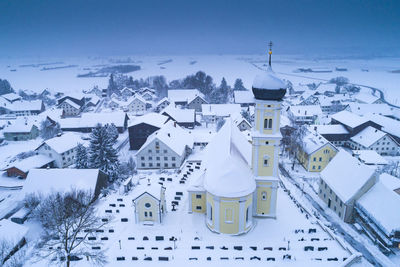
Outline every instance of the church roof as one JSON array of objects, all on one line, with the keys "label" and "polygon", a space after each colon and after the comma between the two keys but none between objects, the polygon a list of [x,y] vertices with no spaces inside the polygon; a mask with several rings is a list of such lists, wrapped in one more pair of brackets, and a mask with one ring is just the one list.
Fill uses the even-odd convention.
[{"label": "church roof", "polygon": [[222,197],[240,197],[245,196],[254,192],[256,186],[254,178],[249,165],[251,164],[251,145],[240,131],[234,124],[232,119],[228,118],[224,125],[206,148],[205,155],[206,155],[204,165],[205,170],[204,183],[204,187],[206,191],[214,195]]},{"label": "church roof", "polygon": [[267,100],[281,100],[285,94],[287,86],[281,79],[276,76],[275,72],[272,71],[271,66],[265,72],[258,74],[255,78],[252,86],[252,90],[254,95],[256,99]]}]

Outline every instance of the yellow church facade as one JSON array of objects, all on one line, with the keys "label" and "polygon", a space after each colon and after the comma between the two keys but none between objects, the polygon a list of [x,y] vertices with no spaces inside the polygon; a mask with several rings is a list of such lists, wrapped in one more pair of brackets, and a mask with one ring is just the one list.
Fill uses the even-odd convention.
[{"label": "yellow church facade", "polygon": [[205,224],[211,231],[222,234],[237,235],[246,233],[253,227],[255,218],[259,217],[276,218],[278,188],[279,184],[279,148],[281,140],[280,128],[280,116],[282,99],[286,92],[286,84],[274,75],[276,74],[269,68],[267,72],[257,76],[253,84],[253,90],[255,105],[255,119],[251,133],[252,137],[251,145],[247,140],[245,136],[236,128],[231,119],[226,119],[225,124],[206,148],[204,154],[204,163],[199,175],[192,183],[188,190],[189,196],[189,212],[205,213]]}]

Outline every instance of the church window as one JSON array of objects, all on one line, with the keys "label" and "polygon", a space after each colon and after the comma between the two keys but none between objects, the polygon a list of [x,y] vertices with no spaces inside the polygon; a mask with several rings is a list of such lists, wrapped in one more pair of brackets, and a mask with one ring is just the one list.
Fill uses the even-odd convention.
[{"label": "church window", "polygon": [[148,212],[146,210],[144,213],[145,218],[146,217],[148,217]]},{"label": "church window", "polygon": [[267,200],[267,192],[265,191],[263,191],[261,195],[262,195],[262,200]]},{"label": "church window", "polygon": [[249,220],[249,206],[246,210],[246,224]]},{"label": "church window", "polygon": [[148,208],[152,207],[151,206],[151,204],[149,203],[145,203],[145,207]]},{"label": "church window", "polygon": [[196,194],[196,199],[201,199],[202,197],[202,195],[200,194]]},{"label": "church window", "polygon": [[196,206],[196,210],[201,210],[203,208],[200,206]]},{"label": "church window", "polygon": [[152,217],[152,212],[150,210],[149,215],[149,217]]},{"label": "church window", "polygon": [[233,210],[231,208],[227,208],[225,211],[225,222],[228,223],[232,223],[233,221]]},{"label": "church window", "polygon": [[272,129],[272,119],[264,119],[264,129]]},{"label": "church window", "polygon": [[263,165],[267,167],[268,165],[269,167],[269,156],[268,155],[264,155],[263,160]]}]

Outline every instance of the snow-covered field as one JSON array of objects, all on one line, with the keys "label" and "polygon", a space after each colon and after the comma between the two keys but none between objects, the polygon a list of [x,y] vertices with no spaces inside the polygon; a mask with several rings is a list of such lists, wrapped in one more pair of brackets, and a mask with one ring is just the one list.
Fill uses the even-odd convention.
[{"label": "snow-covered field", "polygon": [[[273,54],[273,69],[284,78],[290,80],[293,84],[306,83],[330,79],[339,76],[347,77],[352,83],[381,88],[390,102],[400,104],[400,73],[391,73],[400,69],[398,58],[345,59],[315,59],[298,56],[277,55]],[[63,92],[87,90],[97,85],[101,88],[107,87],[108,77],[88,78],[78,78],[77,75],[89,72],[104,66],[119,65],[111,58],[77,58],[55,59],[32,58],[30,59],[1,59],[0,64],[0,78],[9,80],[15,89],[29,89],[37,92],[47,88]],[[145,78],[155,75],[164,75],[168,81],[184,77],[201,70],[212,76],[218,85],[223,76],[231,86],[236,78],[242,78],[245,86],[250,89],[253,80],[258,71],[258,67],[266,62],[266,55],[194,55],[192,56],[130,56],[134,64],[141,66],[141,70],[130,73],[134,78]],[[43,66],[35,67],[19,67],[24,64],[57,63],[49,67],[76,65],[72,67],[41,71]],[[301,73],[293,72],[299,68],[308,68],[333,70],[328,73]],[[336,67],[348,69],[346,71],[335,71]],[[118,58],[126,59],[128,56]]]}]

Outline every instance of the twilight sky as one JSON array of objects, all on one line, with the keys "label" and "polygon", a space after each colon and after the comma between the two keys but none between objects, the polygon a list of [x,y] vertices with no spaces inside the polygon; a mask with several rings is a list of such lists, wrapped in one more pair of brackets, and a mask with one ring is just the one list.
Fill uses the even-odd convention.
[{"label": "twilight sky", "polygon": [[275,51],[281,53],[328,55],[335,55],[340,53],[365,56],[384,55],[400,55],[400,1],[348,0],[242,0],[144,0],[140,1],[104,0],[0,0],[0,57],[49,56],[125,55],[130,54],[160,55],[169,54],[236,54],[263,53],[269,40],[276,44]]}]

